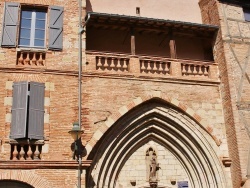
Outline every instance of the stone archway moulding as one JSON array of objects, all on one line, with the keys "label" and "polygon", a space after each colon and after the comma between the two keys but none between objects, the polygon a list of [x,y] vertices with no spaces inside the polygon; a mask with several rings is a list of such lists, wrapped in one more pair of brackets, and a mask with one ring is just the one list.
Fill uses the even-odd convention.
[{"label": "stone archway moulding", "polygon": [[15,170],[8,170],[10,171],[5,171],[1,173],[0,174],[0,181],[3,180],[13,180],[23,182],[28,184],[36,188],[48,188],[53,187],[55,186],[51,186],[49,182],[45,179],[40,176],[39,176],[35,174],[30,170],[29,171]]},{"label": "stone archway moulding", "polygon": [[200,124],[203,128],[211,137],[215,142],[218,147],[221,143],[221,141],[214,135],[209,131],[210,127],[205,120],[200,117],[194,110],[178,100],[178,99],[161,94],[161,92],[156,92],[152,94],[154,95],[147,95],[139,97],[138,97],[126,105],[122,106],[117,112],[113,114],[109,117],[107,119],[104,123],[100,128],[96,130],[89,142],[87,144],[85,148],[86,148],[88,154],[90,153],[95,145],[98,141],[104,134],[119,118],[125,114],[130,110],[140,104],[144,102],[154,98],[158,98],[163,100],[180,109],[195,120],[198,124]]}]

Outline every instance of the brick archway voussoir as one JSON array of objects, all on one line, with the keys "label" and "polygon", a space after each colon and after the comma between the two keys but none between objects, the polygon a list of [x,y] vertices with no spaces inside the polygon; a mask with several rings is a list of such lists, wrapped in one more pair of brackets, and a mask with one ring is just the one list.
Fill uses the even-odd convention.
[{"label": "brick archway voussoir", "polygon": [[213,135],[209,131],[210,126],[209,126],[205,120],[201,118],[201,116],[197,114],[194,110],[178,100],[178,99],[171,97],[168,96],[159,92],[154,92],[153,94],[141,96],[136,98],[132,101],[128,102],[128,104],[123,106],[116,112],[110,116],[100,128],[96,130],[92,137],[86,146],[87,153],[90,153],[92,149],[98,141],[103,135],[119,118],[125,114],[130,110],[140,104],[149,100],[153,98],[159,98],[177,107],[182,110],[191,117],[204,127],[204,128],[211,136],[215,142],[218,146],[220,145],[220,141]]},{"label": "brick archway voussoir", "polygon": [[6,171],[0,174],[0,181],[3,180],[13,180],[23,182],[28,184],[36,188],[48,188],[52,187],[49,182],[40,176],[36,175],[35,173],[31,171],[26,171],[18,170],[10,170],[8,171],[6,173]]}]

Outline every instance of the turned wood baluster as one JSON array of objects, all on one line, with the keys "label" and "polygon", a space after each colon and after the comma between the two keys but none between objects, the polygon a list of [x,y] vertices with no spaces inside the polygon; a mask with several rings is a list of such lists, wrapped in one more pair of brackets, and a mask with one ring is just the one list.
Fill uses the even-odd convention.
[{"label": "turned wood baluster", "polygon": [[108,58],[106,57],[104,57],[104,62],[105,62],[103,66],[104,66],[104,70],[108,68]]},{"label": "turned wood baluster", "polygon": [[111,60],[110,68],[113,69],[114,69],[115,66],[114,61],[114,57],[112,57]]},{"label": "turned wood baluster", "polygon": [[203,72],[202,71],[202,66],[200,65],[198,65],[198,72],[199,76],[202,76]]},{"label": "turned wood baluster", "polygon": [[159,74],[162,74],[163,72],[163,65],[166,63],[162,62],[159,62]]},{"label": "turned wood baluster", "polygon": [[101,62],[101,58],[98,56],[96,56],[97,64],[97,69],[98,69],[102,66]]},{"label": "turned wood baluster", "polygon": [[25,160],[25,156],[24,145],[21,145],[21,149],[19,155],[20,156],[19,160]]},{"label": "turned wood baluster", "polygon": [[153,61],[153,71],[156,72],[157,72],[157,64],[158,62],[157,61]]},{"label": "turned wood baluster", "polygon": [[189,64],[187,64],[187,75],[190,75],[192,73],[191,70],[191,65]]},{"label": "turned wood baluster", "polygon": [[120,70],[121,72],[121,59],[119,58],[117,58],[117,66],[116,66],[119,72]]},{"label": "turned wood baluster", "polygon": [[32,64],[37,65],[36,54],[34,51],[33,56],[32,61],[31,59]]},{"label": "turned wood baluster", "polygon": [[39,160],[40,153],[39,150],[39,145],[35,145],[34,159],[35,160]]},{"label": "turned wood baluster", "polygon": [[208,76],[208,66],[204,66],[204,76]]},{"label": "turned wood baluster", "polygon": [[187,73],[186,69],[186,65],[184,64],[182,64],[182,74],[184,77]]},{"label": "turned wood baluster", "polygon": [[17,160],[18,159],[18,155],[17,146],[15,143],[13,146],[13,150],[12,157],[13,155],[12,160]]},{"label": "turned wood baluster", "polygon": [[144,72],[146,68],[145,67],[145,61],[143,60],[141,60],[141,72]]},{"label": "turned wood baluster", "polygon": [[32,153],[33,155],[31,145],[28,145],[27,158],[27,160],[32,160]]},{"label": "turned wood baluster", "polygon": [[198,72],[197,73],[196,65],[194,65],[194,68],[193,75],[196,76]]},{"label": "turned wood baluster", "polygon": [[128,59],[124,59],[124,62],[123,67],[124,71],[127,71],[128,66],[127,63],[129,60]]},{"label": "turned wood baluster", "polygon": [[25,65],[29,64],[30,66],[30,59],[29,55],[31,54],[27,53],[27,56],[25,60],[24,59]]},{"label": "turned wood baluster", "polygon": [[168,75],[169,73],[169,67],[170,63],[168,62],[166,62],[165,65],[165,71]]},{"label": "turned wood baluster", "polygon": [[39,65],[43,65],[42,66],[44,65],[42,57],[42,53],[40,53],[39,56],[39,60],[38,61]]},{"label": "turned wood baluster", "polygon": [[149,71],[151,70],[150,62],[151,63],[150,61],[147,61],[147,65],[146,70]]},{"label": "turned wood baluster", "polygon": [[18,60],[18,65],[21,64],[23,65],[24,64],[23,53],[22,51]]}]

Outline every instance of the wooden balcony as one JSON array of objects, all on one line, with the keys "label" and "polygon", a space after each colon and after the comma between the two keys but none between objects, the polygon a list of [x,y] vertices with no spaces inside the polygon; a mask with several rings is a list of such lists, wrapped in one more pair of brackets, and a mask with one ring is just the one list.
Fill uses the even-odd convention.
[{"label": "wooden balcony", "polygon": [[181,59],[177,59],[162,57],[150,56],[138,55],[134,55],[118,53],[113,53],[93,51],[87,51],[86,53],[88,65],[88,71],[94,71],[98,73],[106,74],[133,75],[136,77],[151,77],[170,78],[192,80],[197,80],[218,81],[218,65],[212,61],[204,61]]},{"label": "wooden balcony", "polygon": [[46,53],[45,51],[33,50],[18,50],[17,52],[16,65],[21,66],[25,66],[40,67],[44,67],[45,65]]},{"label": "wooden balcony", "polygon": [[21,141],[11,140],[10,142],[11,146],[11,150],[10,157],[11,160],[41,160],[42,147],[44,144],[44,142],[42,141],[36,141],[32,142],[26,141]]}]

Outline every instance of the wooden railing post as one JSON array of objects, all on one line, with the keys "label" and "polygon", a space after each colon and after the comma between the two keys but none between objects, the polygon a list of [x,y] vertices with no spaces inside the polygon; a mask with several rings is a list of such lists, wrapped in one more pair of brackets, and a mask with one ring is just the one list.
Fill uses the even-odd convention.
[{"label": "wooden railing post", "polygon": [[209,68],[209,73],[208,74],[210,75],[208,75],[210,79],[218,79],[218,65],[210,65]]},{"label": "wooden railing post", "polygon": [[182,76],[182,71],[181,62],[177,61],[173,61],[171,62],[170,71],[170,75],[173,76],[179,76],[177,77]]},{"label": "wooden railing post", "polygon": [[140,61],[138,57],[132,57],[130,58],[129,67],[129,72],[137,74],[140,73]]}]

